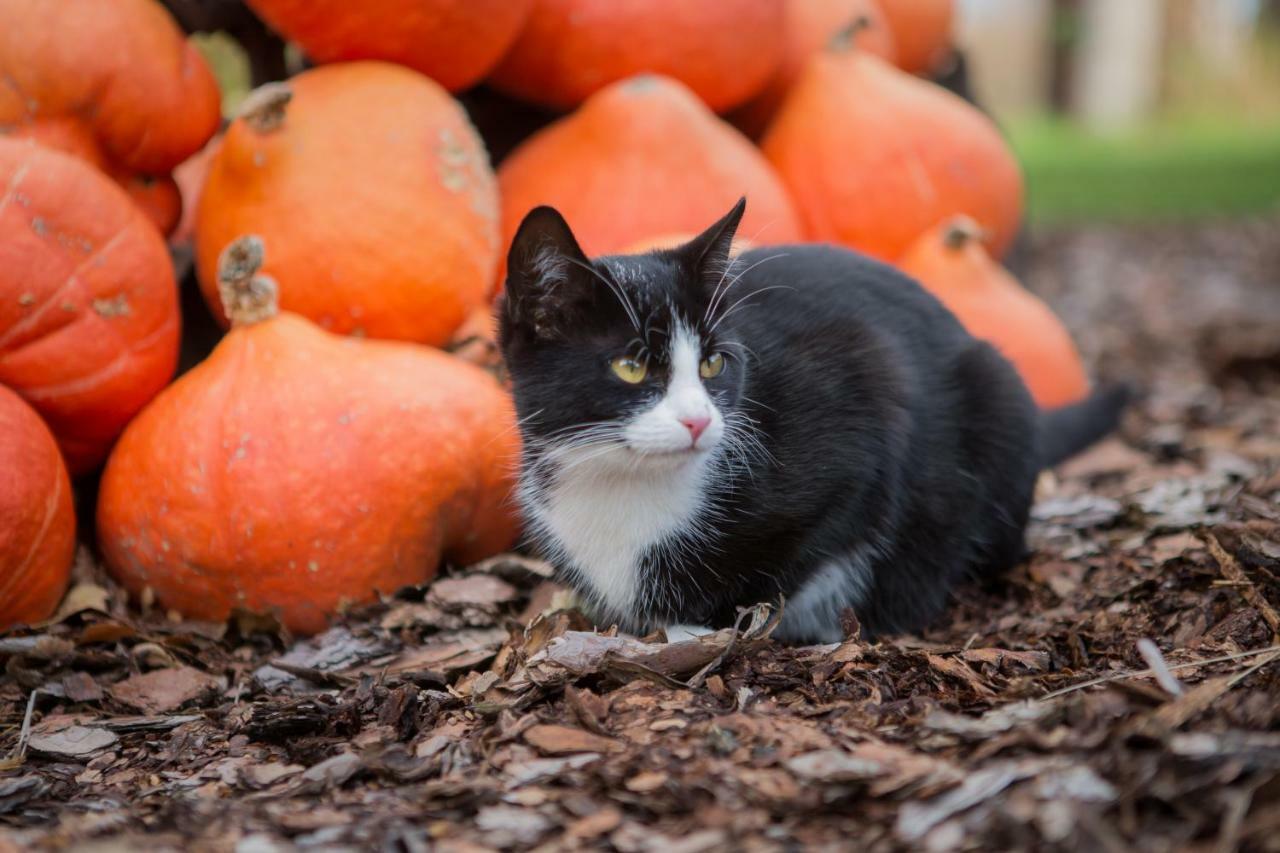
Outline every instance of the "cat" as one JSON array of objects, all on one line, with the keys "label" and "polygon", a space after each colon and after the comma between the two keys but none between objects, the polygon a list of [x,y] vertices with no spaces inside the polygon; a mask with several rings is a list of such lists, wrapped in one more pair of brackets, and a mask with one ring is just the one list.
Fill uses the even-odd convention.
[{"label": "cat", "polygon": [[517,496],[530,539],[576,592],[598,624],[641,634],[661,629],[678,636],[733,625],[740,607],[781,599],[784,611],[774,637],[793,643],[839,642],[845,613],[852,608],[865,637],[917,631],[939,615],[958,580],[1002,572],[1025,557],[1024,533],[1038,473],[1107,434],[1116,424],[1127,392],[1109,388],[1068,409],[1040,413],[1015,370],[993,347],[970,336],[950,313],[917,283],[887,265],[831,245],[800,245],[755,249],[731,258],[730,249],[746,199],[703,233],[679,248],[588,260],[559,212],[544,206],[527,213],[510,247],[504,295],[498,306],[499,342],[509,374],[523,441]]}]

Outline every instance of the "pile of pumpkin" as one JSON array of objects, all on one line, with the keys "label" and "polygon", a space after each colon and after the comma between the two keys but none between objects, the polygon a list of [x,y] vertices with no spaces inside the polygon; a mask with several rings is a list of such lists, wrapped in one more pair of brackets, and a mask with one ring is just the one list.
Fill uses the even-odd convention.
[{"label": "pile of pumpkin", "polygon": [[[560,208],[589,254],[645,250],[697,232],[746,194],[745,244],[833,241],[899,265],[931,287],[978,335],[994,340],[1016,363],[1042,405],[1071,402],[1087,390],[1072,343],[1050,312],[997,265],[1020,225],[1022,175],[998,131],[979,110],[924,78],[951,55],[952,0],[374,0],[247,0],[251,9],[315,63],[310,69],[253,91],[221,133],[220,92],[210,69],[157,0],[0,0],[0,271],[0,627],[49,617],[66,586],[76,540],[71,479],[101,473],[94,527],[103,562],[139,601],[210,620],[240,609],[275,612],[293,631],[316,632],[345,604],[431,579],[442,560],[473,561],[512,546],[518,531],[509,496],[518,437],[507,393],[492,373],[447,350],[452,341],[493,335],[489,309],[502,281],[502,252],[525,211],[540,203]],[[193,243],[199,287],[228,332],[203,362],[173,382],[182,321],[167,241]],[[548,119],[494,169],[466,112],[454,95],[483,81],[486,89],[548,110]]]}]

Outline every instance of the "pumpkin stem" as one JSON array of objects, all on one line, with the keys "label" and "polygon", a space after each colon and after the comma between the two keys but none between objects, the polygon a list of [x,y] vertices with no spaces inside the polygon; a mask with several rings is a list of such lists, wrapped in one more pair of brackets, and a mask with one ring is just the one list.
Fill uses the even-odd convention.
[{"label": "pumpkin stem", "polygon": [[284,122],[287,106],[293,96],[292,88],[285,82],[271,82],[263,85],[255,89],[244,98],[238,115],[253,130],[260,133],[269,133],[279,128]]},{"label": "pumpkin stem", "polygon": [[269,320],[278,314],[278,286],[270,276],[257,274],[266,255],[263,240],[254,234],[238,238],[226,247],[220,255],[218,265],[218,282],[220,297],[226,314],[233,326],[245,326]]},{"label": "pumpkin stem", "polygon": [[835,33],[831,38],[828,44],[829,49],[836,51],[845,51],[854,48],[856,39],[859,34],[873,26],[873,20],[868,15],[859,15]]},{"label": "pumpkin stem", "polygon": [[966,216],[958,216],[949,222],[946,227],[943,236],[944,245],[950,250],[959,250],[974,242],[980,242],[986,239],[987,233],[975,220]]}]

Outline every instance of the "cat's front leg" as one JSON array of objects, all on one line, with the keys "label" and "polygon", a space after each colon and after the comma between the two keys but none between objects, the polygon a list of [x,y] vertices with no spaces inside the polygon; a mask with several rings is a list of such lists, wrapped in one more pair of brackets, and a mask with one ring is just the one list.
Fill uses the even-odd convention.
[{"label": "cat's front leg", "polygon": [[669,643],[675,643],[690,640],[713,633],[714,629],[705,626],[687,625],[671,625],[664,630]]}]

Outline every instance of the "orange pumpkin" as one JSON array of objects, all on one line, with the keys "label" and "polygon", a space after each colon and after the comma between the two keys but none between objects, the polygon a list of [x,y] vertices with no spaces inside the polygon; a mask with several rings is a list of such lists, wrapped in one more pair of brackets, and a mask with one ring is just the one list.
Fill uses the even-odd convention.
[{"label": "orange pumpkin", "polygon": [[761,89],[779,64],[783,49],[783,0],[717,0],[708,3],[685,0],[535,0],[529,21],[513,47],[491,75],[491,85],[516,97],[557,109],[571,109],[603,87],[639,73],[657,73],[683,81],[713,110],[722,112],[741,104]]},{"label": "orange pumpkin", "polygon": [[529,14],[530,0],[312,0],[249,0],[249,5],[276,30],[300,45],[310,58],[321,63],[362,59],[377,59],[395,62],[419,70],[451,91],[459,91],[479,82],[510,47]]},{"label": "orange pumpkin", "polygon": [[858,49],[892,62],[896,54],[894,40],[876,0],[785,0],[785,45],[782,63],[762,91],[734,114],[734,123],[752,137],[758,137],[766,128],[810,57],[830,46],[833,41],[843,38],[851,39]]},{"label": "orange pumpkin", "polygon": [[437,350],[408,343],[344,338],[327,333],[300,316],[277,312],[275,282],[258,274],[264,244],[249,237],[229,247],[219,283],[234,325],[208,358],[165,390],[127,429],[110,458],[101,483],[97,526],[103,554],[112,573],[136,596],[150,586],[161,605],[200,619],[224,619],[233,608],[276,611],[288,629],[306,634],[321,630],[340,606],[431,579],[443,557],[468,563],[511,546],[517,530],[509,499],[518,440],[511,399],[485,371]]},{"label": "orange pumpkin", "polygon": [[499,170],[505,239],[509,242],[525,214],[540,203],[556,206],[572,225],[583,250],[592,255],[614,253],[654,235],[697,232],[745,194],[749,201],[741,230],[746,239],[761,244],[795,241],[801,233],[791,200],[770,166],[744,136],[712,114],[685,86],[667,78],[645,75],[612,85],[591,97],[578,111],[535,134],[504,161]]},{"label": "orange pumpkin", "polygon": [[227,130],[209,168],[196,220],[197,272],[210,307],[221,316],[215,265],[222,250],[241,233],[257,233],[272,247],[265,271],[280,283],[282,308],[305,316],[330,331],[443,345],[490,291],[498,255],[496,184],[482,144],[459,105],[432,80],[406,68],[376,61],[327,65],[257,91]]},{"label": "orange pumpkin", "polygon": [[923,74],[934,70],[946,59],[952,48],[952,33],[955,11],[955,0],[877,0],[894,35],[897,52],[896,64],[909,73]]},{"label": "orange pumpkin", "polygon": [[[666,234],[639,240],[623,249],[621,254],[640,254],[658,250],[674,249],[687,243],[699,235],[693,232],[683,232],[676,234]],[[731,255],[737,255],[754,247],[749,241],[735,237],[732,242],[730,251]]]},{"label": "orange pumpkin", "polygon": [[178,222],[179,196],[168,172],[202,146],[220,122],[220,97],[216,81],[198,52],[186,40],[163,6],[153,0],[0,0],[0,81],[0,134],[29,138],[86,159],[120,182],[165,234]]},{"label": "orange pumpkin", "polygon": [[1015,365],[1039,406],[1049,408],[1070,404],[1088,396],[1089,381],[1077,349],[1066,329],[1048,306],[1024,288],[1009,273],[991,259],[982,247],[979,228],[970,218],[961,217],[945,223],[922,237],[900,262],[901,269],[922,283],[958,317],[972,335],[992,343]]},{"label": "orange pumpkin", "polygon": [[67,587],[75,546],[75,516],[67,471],[52,435],[36,413],[17,395],[0,385],[0,472],[0,582],[0,632],[16,624],[30,624],[50,617]]},{"label": "orange pumpkin", "polygon": [[994,124],[976,108],[938,86],[906,74],[875,57],[854,49],[831,49],[813,57],[765,134],[761,147],[790,190],[811,239],[839,243],[888,261],[898,258],[919,235],[943,219],[963,213],[975,217],[986,231],[992,254],[1001,258],[1017,232],[1023,204],[1023,179],[1016,160]]},{"label": "orange pumpkin", "polygon": [[79,159],[27,142],[0,139],[0,187],[5,187],[7,204],[0,203],[0,378],[0,382],[19,392],[45,419],[56,436],[73,474],[95,468],[128,420],[168,382],[175,368],[179,341],[179,312],[171,262],[162,238],[118,186]]}]

